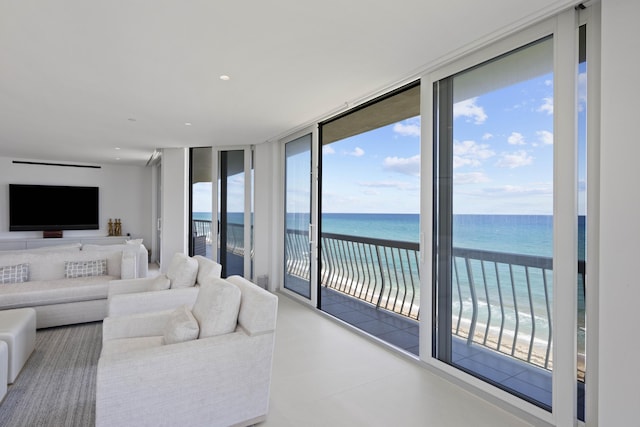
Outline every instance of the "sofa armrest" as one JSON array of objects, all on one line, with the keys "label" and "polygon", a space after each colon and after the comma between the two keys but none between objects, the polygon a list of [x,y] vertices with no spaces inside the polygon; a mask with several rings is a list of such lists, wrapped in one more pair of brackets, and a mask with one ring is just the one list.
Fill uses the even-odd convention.
[{"label": "sofa armrest", "polygon": [[135,254],[131,252],[126,250],[122,250],[121,267],[120,277],[123,279],[133,279],[137,277],[137,259]]},{"label": "sofa armrest", "polygon": [[274,337],[273,333],[249,338],[243,331],[215,337],[103,356],[98,362],[96,396],[96,426],[125,425],[206,425],[213,426],[246,425],[246,420],[254,420],[251,424],[265,418],[268,409]]},{"label": "sofa armrest", "polygon": [[170,281],[166,276],[162,275],[156,277],[146,278],[115,280],[110,281],[108,289],[108,296],[110,297],[115,295],[163,290],[165,289],[169,289],[170,285]]},{"label": "sofa armrest", "polygon": [[124,338],[145,337],[163,335],[165,326],[172,312],[170,309],[166,311],[150,313],[143,313],[124,316],[110,317],[105,318],[103,322],[102,335],[102,339],[103,343],[110,340]]},{"label": "sofa armrest", "polygon": [[182,305],[187,305],[191,310],[198,295],[199,287],[171,289],[160,291],[114,295],[108,298],[108,315],[109,317],[169,310],[173,310]]}]

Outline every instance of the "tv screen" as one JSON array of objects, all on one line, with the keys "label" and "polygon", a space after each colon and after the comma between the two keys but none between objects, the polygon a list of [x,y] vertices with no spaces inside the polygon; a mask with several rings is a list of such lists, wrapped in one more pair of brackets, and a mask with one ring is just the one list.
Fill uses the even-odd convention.
[{"label": "tv screen", "polygon": [[79,230],[99,229],[99,187],[65,186],[9,184],[9,209],[10,231],[26,231]]}]

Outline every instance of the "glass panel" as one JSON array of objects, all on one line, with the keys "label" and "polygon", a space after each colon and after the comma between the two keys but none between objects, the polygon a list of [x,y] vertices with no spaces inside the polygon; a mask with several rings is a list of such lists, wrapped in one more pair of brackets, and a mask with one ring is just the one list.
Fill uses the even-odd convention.
[{"label": "glass panel", "polygon": [[320,308],[340,319],[410,353],[418,355],[419,282],[418,266],[419,254],[420,142],[419,85],[413,84],[323,125],[321,129],[323,150],[322,155],[321,241]]},{"label": "glass panel", "polygon": [[586,231],[587,213],[586,206],[587,172],[586,167],[587,155],[586,151],[587,145],[586,129],[587,100],[586,86],[587,74],[586,45],[586,26],[580,26],[579,37],[578,97],[578,200],[578,292],[577,347],[578,357],[577,361],[578,397],[577,414],[579,419],[584,421],[585,415],[584,397],[586,364],[585,345],[585,331],[586,307],[585,303],[586,269]]},{"label": "glass panel", "polygon": [[220,228],[218,247],[219,251],[219,261],[223,268],[223,277],[234,275],[244,275],[244,199],[245,184],[244,161],[244,150],[235,150],[231,151],[220,151],[219,156],[220,161],[218,186],[219,201],[218,199]]},{"label": "glass panel", "polygon": [[212,168],[211,164],[212,154],[212,147],[191,148],[191,234],[190,249],[191,255],[201,255],[211,259],[213,254],[211,249],[212,239],[215,235],[215,229],[212,235]]},{"label": "glass panel", "polygon": [[553,169],[553,40],[548,38],[439,82],[438,101],[439,137],[437,175],[437,302],[438,323],[436,350],[439,359],[549,410],[552,403],[552,340]]},{"label": "glass panel", "polygon": [[284,287],[307,298],[311,298],[310,264],[311,256],[311,249],[309,237],[309,229],[311,222],[311,150],[312,136],[307,135],[287,143],[285,148],[285,222]]}]

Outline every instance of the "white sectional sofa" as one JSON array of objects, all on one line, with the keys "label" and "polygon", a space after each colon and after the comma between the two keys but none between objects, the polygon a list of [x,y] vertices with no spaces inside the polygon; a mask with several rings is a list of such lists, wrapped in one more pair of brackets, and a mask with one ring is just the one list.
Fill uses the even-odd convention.
[{"label": "white sectional sofa", "polygon": [[130,294],[142,307],[149,308],[148,298],[165,298],[165,311],[141,313],[127,298],[114,298],[110,300],[110,313],[117,312],[123,315],[105,317],[103,325],[103,346],[97,370],[96,413],[96,427],[128,425],[133,426],[249,426],[264,420],[268,412],[278,300],[276,296],[239,276],[222,279],[211,277],[202,277],[200,286],[189,294],[190,298],[176,299],[173,293],[184,289]]},{"label": "white sectional sofa", "polygon": [[[0,283],[0,310],[28,307],[32,307],[36,310],[37,328],[41,328],[103,320],[107,313],[108,286],[110,281],[116,279],[133,279],[147,272],[147,251],[143,245],[90,245],[83,247],[77,244],[63,246],[0,252],[0,280],[4,274],[4,283]],[[143,256],[145,265],[141,272],[139,261]]]}]

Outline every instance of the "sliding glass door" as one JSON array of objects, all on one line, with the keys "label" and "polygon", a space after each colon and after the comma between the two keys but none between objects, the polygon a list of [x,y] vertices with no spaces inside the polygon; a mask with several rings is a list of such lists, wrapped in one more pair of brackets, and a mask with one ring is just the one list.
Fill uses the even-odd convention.
[{"label": "sliding glass door", "polygon": [[312,253],[311,238],[311,210],[312,202],[311,198],[312,178],[312,134],[308,134],[285,144],[285,203],[284,228],[285,232],[284,241],[284,287],[308,299],[312,299],[311,276],[311,257]]},{"label": "sliding glass door", "polygon": [[437,165],[434,178],[436,198],[435,210],[436,298],[437,325],[435,331],[434,354],[441,360],[549,410],[552,405],[552,334],[554,227],[554,170],[553,39],[549,37],[437,82],[433,90],[437,105]]},{"label": "sliding glass door", "polygon": [[252,279],[253,230],[252,199],[252,182],[253,178],[251,149],[241,149],[218,150],[214,155],[216,168],[217,184],[215,201],[218,221],[217,232],[217,260],[223,267],[223,277],[234,275],[239,275]]}]

